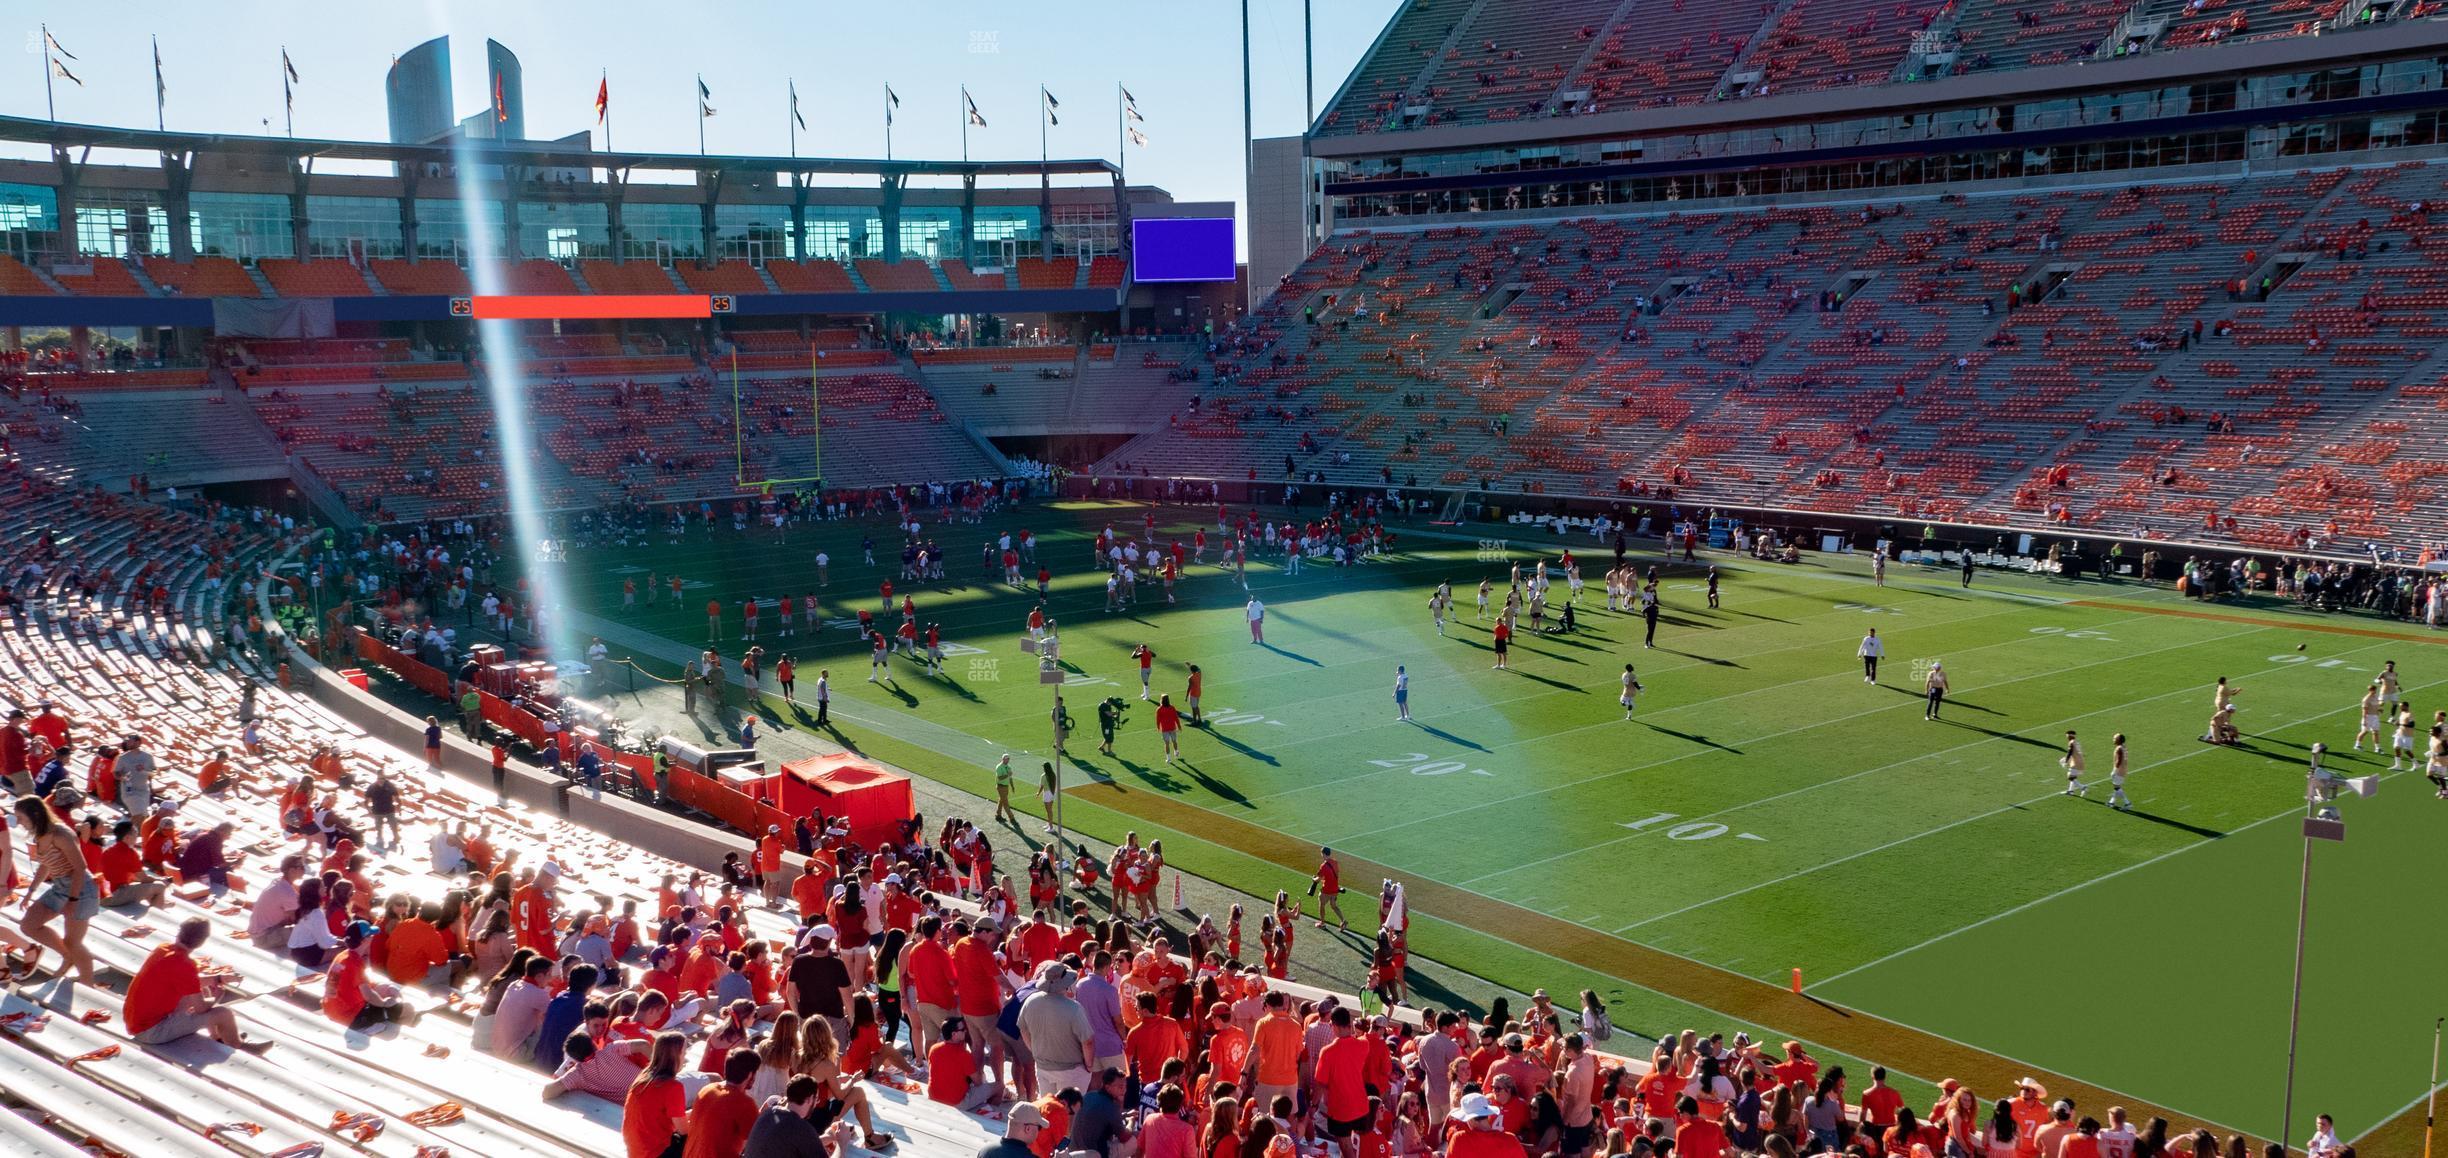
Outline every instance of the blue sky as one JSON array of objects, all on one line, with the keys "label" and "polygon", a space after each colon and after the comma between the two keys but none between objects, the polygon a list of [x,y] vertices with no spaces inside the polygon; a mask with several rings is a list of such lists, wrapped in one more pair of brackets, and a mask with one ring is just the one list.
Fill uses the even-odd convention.
[{"label": "blue sky", "polygon": [[[1159,185],[1183,200],[1241,200],[1238,3],[928,0],[891,4],[700,0],[696,2],[467,0],[279,2],[272,0],[140,0],[101,6],[40,1],[10,6],[24,27],[3,29],[13,48],[0,68],[0,107],[17,116],[45,115],[38,22],[72,52],[83,87],[55,80],[60,120],[149,127],[154,123],[149,36],[159,34],[169,90],[167,120],[173,130],[252,134],[281,128],[280,46],[286,45],[302,76],[295,95],[298,136],[380,139],[386,134],[382,81],[393,55],[436,34],[451,35],[456,112],[473,113],[488,101],[482,41],[499,38],[523,60],[528,135],[545,138],[591,128],[598,75],[610,69],[614,143],[624,149],[696,150],[692,78],[702,71],[719,113],[706,124],[711,152],[784,154],[788,144],[786,82],[795,77],[808,130],[798,138],[801,155],[881,156],[881,87],[889,81],[903,102],[893,131],[896,157],[959,157],[959,87],[966,83],[991,126],[970,131],[975,158],[1035,158],[1037,87],[1043,83],[1062,101],[1061,124],[1049,130],[1053,156],[1112,158],[1116,153],[1115,83],[1136,95],[1150,145],[1129,148],[1131,182]],[[1296,134],[1303,119],[1300,0],[1252,0],[1256,134]],[[1314,0],[1316,100],[1323,106],[1397,6],[1397,0]]]}]

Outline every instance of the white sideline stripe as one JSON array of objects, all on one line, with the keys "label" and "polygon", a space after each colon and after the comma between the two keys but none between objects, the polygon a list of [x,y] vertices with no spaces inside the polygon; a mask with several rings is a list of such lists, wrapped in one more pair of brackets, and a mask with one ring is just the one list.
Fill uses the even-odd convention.
[{"label": "white sideline stripe", "polygon": [[[1510,796],[1453,809],[1448,811],[1358,833],[1338,837],[1324,843],[1348,845],[1358,840],[1411,826],[1445,819],[1468,812],[1494,807],[1573,788],[1631,773],[1650,769],[1713,752],[1715,748],[1701,747],[1680,755],[1603,772],[1543,788],[1529,790]],[[1732,743],[1747,745],[1762,743],[1906,706],[1899,702],[1760,736],[1747,738]],[[2121,661],[2202,642],[2198,640],[2133,655],[2127,655],[2015,678],[1969,690],[1988,690],[2046,676],[2061,674],[2101,664]],[[2041,638],[2059,638],[2055,636],[2037,636],[2028,634],[1991,644],[1957,650],[1956,655],[1970,654],[1995,648],[2011,646]],[[1619,727],[1626,721],[1611,719],[1601,723],[1586,725],[1582,728],[1540,737],[1543,741],[1585,730],[1601,727]],[[1559,857],[1549,857],[1542,860],[1509,867],[1504,872],[1554,860]],[[1747,803],[1765,803],[1793,793],[1787,792]],[[2136,616],[2126,620],[2110,620],[2109,624],[2131,622],[2147,616]],[[1857,773],[1828,783],[1840,783],[1866,773]]]},{"label": "white sideline stripe", "polygon": [[[2232,828],[2218,840],[2206,840],[2183,846],[2070,886],[1934,936],[1916,944],[1831,975],[1807,987],[1805,992],[1828,986],[1842,979],[2017,913],[2030,909],[2198,848],[2219,843],[2228,838],[2271,822],[2300,814],[2301,809],[2290,809]],[[2409,769],[2396,772],[2374,773],[2384,781],[2414,770]]]},{"label": "white sideline stripe", "polygon": [[[1774,885],[1783,883],[1930,836],[2005,813],[2027,808],[2066,793],[2058,789],[1913,834],[1723,894],[1717,897],[1644,919],[1614,930],[1618,934]],[[2144,764],[2130,771],[2135,772],[2170,764],[2218,750],[2215,746],[2201,746],[2172,757]],[[2353,709],[2341,708],[2301,718],[2276,726],[2268,731],[2281,731]],[[2198,689],[2189,688],[2130,702],[2127,706],[2180,695],[2191,694]],[[2290,669],[2273,668],[2239,677],[2234,682],[2256,675]],[[2034,729],[2048,729],[2066,720],[2044,725],[2033,725]],[[2101,714],[2111,709],[2066,719],[2073,720]],[[2205,838],[2201,844],[2225,838],[2222,836]],[[2365,649],[2343,653],[2350,655]]]}]

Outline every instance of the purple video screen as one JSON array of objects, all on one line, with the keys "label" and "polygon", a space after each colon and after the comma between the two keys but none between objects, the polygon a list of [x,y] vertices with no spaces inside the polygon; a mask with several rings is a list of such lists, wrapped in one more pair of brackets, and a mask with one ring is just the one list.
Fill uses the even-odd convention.
[{"label": "purple video screen", "polygon": [[1234,281],[1237,273],[1234,222],[1232,218],[1137,218],[1132,221],[1134,280],[1140,282]]}]

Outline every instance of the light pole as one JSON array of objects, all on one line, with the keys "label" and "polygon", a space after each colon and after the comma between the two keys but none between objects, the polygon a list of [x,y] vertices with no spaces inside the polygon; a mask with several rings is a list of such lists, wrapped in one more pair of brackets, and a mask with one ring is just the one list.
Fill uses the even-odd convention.
[{"label": "light pole", "polygon": [[2292,1108],[2298,1047],[2313,840],[2344,841],[2347,828],[2333,803],[2343,787],[2367,797],[2376,789],[2377,775],[2340,781],[2319,764],[2325,749],[2316,743],[2307,784],[2307,814],[2303,823],[2304,848],[2300,880],[2286,1070],[2280,1130],[2280,1152],[2286,1153],[2291,1140]]}]

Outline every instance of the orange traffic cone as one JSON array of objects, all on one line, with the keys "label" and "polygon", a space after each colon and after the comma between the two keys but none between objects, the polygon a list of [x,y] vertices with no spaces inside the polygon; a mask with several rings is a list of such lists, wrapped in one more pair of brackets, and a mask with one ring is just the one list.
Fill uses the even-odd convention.
[{"label": "orange traffic cone", "polygon": [[1802,970],[1797,967],[1792,970],[1791,991],[1798,996],[1803,993],[1803,985]]}]

